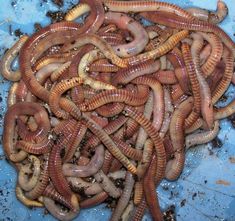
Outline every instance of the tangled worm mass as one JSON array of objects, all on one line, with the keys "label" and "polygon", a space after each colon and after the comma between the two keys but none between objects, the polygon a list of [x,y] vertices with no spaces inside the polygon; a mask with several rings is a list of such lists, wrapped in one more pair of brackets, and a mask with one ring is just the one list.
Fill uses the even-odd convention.
[{"label": "tangled worm mass", "polygon": [[[28,207],[44,207],[59,220],[72,220],[79,216],[80,209],[90,207],[113,200],[114,206],[110,220],[141,220],[146,210],[150,212],[153,220],[158,221],[164,220],[164,214],[159,205],[156,189],[163,178],[172,181],[178,179],[184,167],[185,153],[188,149],[210,141],[215,138],[219,131],[219,120],[231,116],[235,111],[235,99],[220,109],[215,105],[235,80],[234,68],[235,42],[216,24],[223,21],[229,12],[225,2],[218,1],[217,10],[213,11],[197,8],[184,9],[170,3],[150,1],[83,0],[66,14],[64,21],[52,24],[39,30],[31,36],[22,36],[14,46],[6,52],[1,61],[1,74],[7,79],[14,82],[9,90],[8,107],[4,120],[3,145],[6,156],[18,173],[16,192],[17,198]],[[15,71],[11,70],[11,63],[19,54],[19,70]],[[82,24],[77,23],[76,19],[87,13],[87,16]],[[142,24],[144,19],[150,21],[148,26]]]}]

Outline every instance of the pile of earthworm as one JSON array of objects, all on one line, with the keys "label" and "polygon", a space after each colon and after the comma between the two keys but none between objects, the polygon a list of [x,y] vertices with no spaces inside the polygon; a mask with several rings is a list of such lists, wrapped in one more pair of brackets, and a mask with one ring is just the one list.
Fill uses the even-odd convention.
[{"label": "pile of earthworm", "polygon": [[[156,188],[163,179],[174,180],[179,177],[184,167],[185,153],[190,147],[211,141],[219,133],[219,120],[232,115],[235,111],[235,99],[225,107],[217,108],[216,104],[226,91],[231,82],[235,83],[234,69],[235,43],[217,24],[226,17],[228,10],[224,2],[218,0],[217,11],[209,11],[198,8],[183,9],[173,4],[151,1],[119,1],[81,0],[79,4],[69,11],[62,22],[54,23],[39,30],[31,36],[22,36],[16,44],[6,52],[1,61],[1,73],[6,79],[14,81],[9,92],[8,107],[4,120],[3,147],[7,158],[14,166],[18,173],[16,188],[17,198],[27,206],[44,207],[59,220],[71,220],[78,216],[80,208],[87,208],[109,201],[113,201],[111,220],[141,220],[147,208],[155,221],[163,220],[163,213],[160,209]],[[19,53],[19,70],[12,70],[11,65]],[[76,22],[77,17],[85,17],[83,23]]]}]

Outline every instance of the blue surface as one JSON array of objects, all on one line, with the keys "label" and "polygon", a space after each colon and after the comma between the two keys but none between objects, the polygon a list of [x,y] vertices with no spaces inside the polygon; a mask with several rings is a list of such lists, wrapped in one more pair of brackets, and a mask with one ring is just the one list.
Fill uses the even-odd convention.
[{"label": "blue surface", "polygon": [[[192,220],[197,221],[235,221],[235,164],[232,164],[229,159],[235,156],[235,130],[226,119],[221,122],[221,130],[218,137],[223,141],[223,146],[214,150],[210,144],[202,145],[189,151],[188,150],[185,168],[180,178],[177,182],[169,182],[163,181],[158,189],[161,207],[165,209],[172,205],[176,207],[177,220],[180,221]],[[54,5],[48,0],[17,0],[13,1],[7,0],[0,0],[0,55],[17,40],[13,33],[18,27],[23,32],[30,34],[33,32],[33,26],[36,21],[44,26],[51,22],[46,16],[47,10],[58,11],[58,7]],[[0,149],[0,220],[35,221],[44,220],[51,221],[55,219],[49,215],[44,215],[44,209],[28,209],[16,200],[14,191],[16,176],[14,169],[4,160],[4,154],[1,146]],[[90,209],[81,211],[78,220],[87,221],[100,221],[107,220],[110,216],[110,211],[103,205]],[[233,33],[235,33],[235,9],[234,0],[225,0],[229,8],[229,15],[221,26],[235,40]],[[2,137],[3,116],[6,110],[6,99],[10,83],[0,78],[1,87],[0,88],[0,112],[0,133]],[[177,3],[181,6],[197,6],[215,10],[216,4],[216,0],[204,0],[184,1],[168,0],[167,2]],[[235,88],[231,86],[227,93],[228,97],[227,103],[234,98]],[[216,180],[223,180],[229,182],[228,186],[216,184]],[[70,1],[64,5],[63,10],[69,7],[78,0]],[[145,215],[144,220],[150,220],[149,215]],[[12,33],[8,33],[10,25]],[[226,103],[220,103],[219,105],[225,105]]]}]

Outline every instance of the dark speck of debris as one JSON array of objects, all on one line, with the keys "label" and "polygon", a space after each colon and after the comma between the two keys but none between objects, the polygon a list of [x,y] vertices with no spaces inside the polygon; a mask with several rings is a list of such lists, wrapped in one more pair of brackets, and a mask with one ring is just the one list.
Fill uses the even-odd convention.
[{"label": "dark speck of debris", "polygon": [[228,119],[230,120],[233,127],[235,128],[235,114],[232,114]]},{"label": "dark speck of debris", "polygon": [[2,97],[0,97],[0,102],[2,102]]},{"label": "dark speck of debris", "polygon": [[38,30],[42,29],[42,27],[40,23],[35,23],[34,26],[35,32],[40,31]]},{"label": "dark speck of debris", "polygon": [[220,98],[220,100],[218,101],[225,102],[226,102],[228,98],[225,94]]},{"label": "dark speck of debris", "polygon": [[14,32],[14,33],[16,37],[20,37],[24,34],[23,31],[22,33],[20,29],[16,29]]},{"label": "dark speck of debris", "polygon": [[186,202],[186,199],[183,199],[180,204],[181,207],[184,207]]},{"label": "dark speck of debris", "polygon": [[51,12],[53,11],[48,11],[46,15],[46,16],[51,18],[52,23],[54,23],[59,22],[63,20],[65,16],[65,13],[61,12],[63,11],[59,11]]},{"label": "dark speck of debris", "polygon": [[52,2],[60,7],[62,7],[64,3],[63,0],[52,0]]},{"label": "dark speck of debris", "polygon": [[116,179],[114,182],[116,187],[123,189],[124,189],[124,179],[123,179],[119,178],[121,179]]},{"label": "dark speck of debris", "polygon": [[212,147],[215,148],[221,148],[223,144],[221,140],[217,137],[216,137],[210,142],[212,143]]},{"label": "dark speck of debris", "polygon": [[12,7],[15,7],[17,3],[17,0],[15,0],[11,2]]},{"label": "dark speck of debris", "polygon": [[206,180],[204,180],[204,182],[206,185],[208,181]]},{"label": "dark speck of debris", "polygon": [[163,213],[163,220],[166,221],[176,221],[175,212],[175,207],[176,206],[172,205]]},{"label": "dark speck of debris", "polygon": [[197,195],[197,193],[194,193],[192,197],[192,200],[194,200]]},{"label": "dark speck of debris", "polygon": [[111,209],[116,207],[116,203],[117,203],[116,199],[109,196],[105,201],[106,205],[107,203],[107,208],[111,208]]}]

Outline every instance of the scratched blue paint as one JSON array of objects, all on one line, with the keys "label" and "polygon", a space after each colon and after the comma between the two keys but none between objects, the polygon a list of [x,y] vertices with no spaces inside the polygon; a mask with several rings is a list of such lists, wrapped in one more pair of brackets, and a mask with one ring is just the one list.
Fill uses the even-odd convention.
[{"label": "scratched blue paint", "polygon": [[[223,141],[223,147],[214,150],[210,144],[202,145],[189,151],[188,152],[184,171],[178,181],[174,182],[168,182],[164,180],[158,188],[160,202],[162,209],[166,209],[173,204],[176,208],[177,220],[182,221],[192,220],[197,221],[235,221],[235,164],[231,164],[229,158],[235,156],[235,131],[230,122],[226,120],[221,120],[221,130],[218,137]],[[33,34],[33,23],[37,22],[44,26],[51,22],[46,16],[46,11],[56,11],[60,9],[48,0],[6,0],[1,2],[0,7],[0,57],[17,39],[13,33],[18,27],[22,31],[28,34]],[[0,160],[0,220],[36,221],[43,220],[51,221],[55,220],[52,216],[44,214],[42,209],[28,209],[16,200],[14,191],[16,176],[14,169],[4,160]],[[103,204],[92,209],[82,210],[77,220],[88,221],[99,221],[108,220],[110,216],[110,211]],[[235,40],[233,33],[235,33],[235,8],[233,0],[225,0],[229,8],[229,15],[220,26]],[[216,0],[188,0],[184,1],[168,0],[164,1],[178,4],[183,7],[195,6],[207,8],[213,10],[216,8]],[[4,80],[0,76],[0,96],[2,99],[0,102],[0,115],[4,116],[6,109],[6,100],[10,83]],[[235,89],[231,86],[227,93],[228,98],[226,102],[220,102],[217,106],[223,106],[234,98],[235,94]],[[78,0],[66,1],[62,10],[65,10],[78,2]],[[231,184],[227,186],[215,184],[218,179],[227,181]],[[2,137],[3,116],[0,117],[0,134]],[[149,214],[145,214],[144,220],[151,220]],[[0,157],[4,158],[2,147],[0,147]],[[9,27],[11,27],[11,31],[9,33]]]}]

